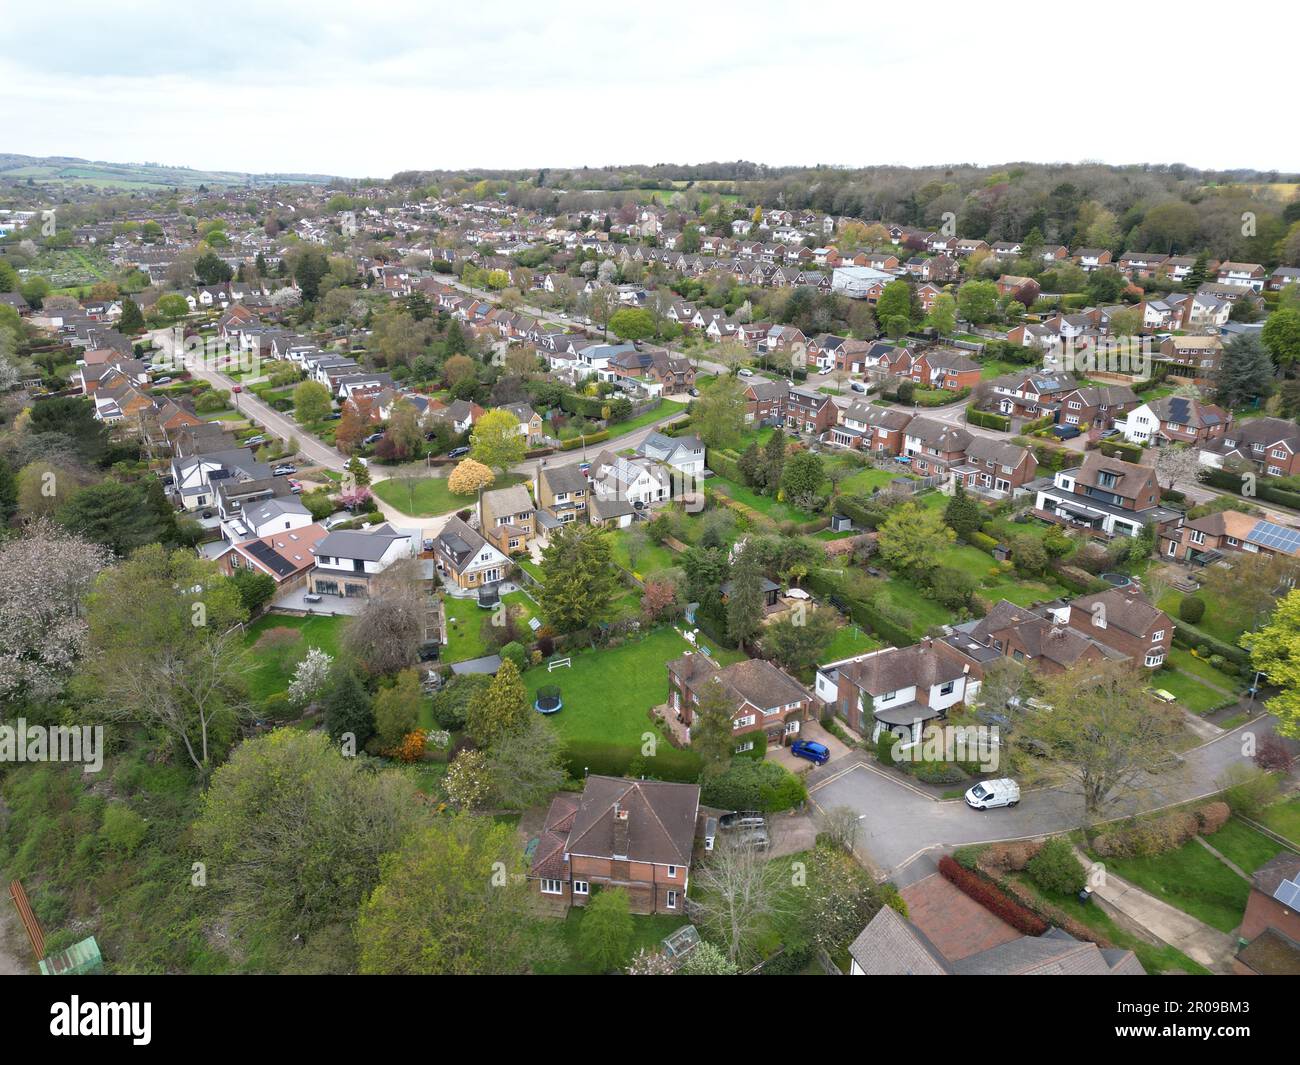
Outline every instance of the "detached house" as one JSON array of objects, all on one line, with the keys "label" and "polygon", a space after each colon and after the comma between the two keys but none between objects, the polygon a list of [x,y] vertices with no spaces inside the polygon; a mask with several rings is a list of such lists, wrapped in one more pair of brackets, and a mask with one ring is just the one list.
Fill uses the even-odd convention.
[{"label": "detached house", "polygon": [[1170,364],[1171,371],[1200,380],[1213,378],[1218,372],[1224,345],[1218,336],[1182,335],[1168,337],[1161,342],[1156,358]]},{"label": "detached house", "polygon": [[1160,554],[1169,559],[1204,565],[1221,560],[1226,552],[1263,553],[1295,558],[1300,556],[1300,531],[1234,510],[1228,510],[1205,515],[1161,534]]},{"label": "detached house", "polygon": [[835,424],[838,416],[837,408],[829,395],[803,388],[789,387],[786,402],[785,416],[787,429],[797,433],[804,433],[819,435]]},{"label": "detached house", "polygon": [[338,596],[348,598],[369,596],[373,579],[399,559],[414,557],[415,547],[410,534],[397,531],[390,525],[384,524],[372,529],[363,531],[332,531],[316,544],[316,567],[309,576],[309,587],[312,594]]},{"label": "detached house", "polygon": [[1256,263],[1242,263],[1227,261],[1220,264],[1217,273],[1217,281],[1221,284],[1250,290],[1257,293],[1262,291],[1268,276],[1263,265]]},{"label": "detached house", "polygon": [[705,445],[698,436],[669,437],[659,432],[651,432],[638,448],[638,453],[648,459],[663,463],[686,476],[697,478],[702,476],[705,466]]},{"label": "detached house", "polygon": [[879,455],[893,457],[903,452],[905,444],[904,431],[913,419],[911,413],[900,409],[883,407],[865,403],[855,403],[841,411],[841,422],[831,428],[826,435],[829,442],[842,446],[872,452]]},{"label": "detached house", "polygon": [[745,420],[760,426],[783,423],[785,419],[785,409],[789,387],[784,382],[755,377],[748,380],[745,392],[746,404]]},{"label": "detached house", "polygon": [[544,530],[585,518],[588,504],[589,483],[583,473],[574,465],[544,467],[539,472],[535,488],[538,507],[537,522],[540,529]]},{"label": "detached house", "polygon": [[1128,385],[1099,385],[1076,388],[1061,395],[1057,401],[1060,412],[1058,420],[1060,424],[1076,426],[1088,426],[1095,429],[1108,429],[1116,420],[1135,408],[1140,403],[1137,395]]},{"label": "detached house", "polygon": [[532,856],[528,879],[540,895],[570,905],[586,905],[593,887],[624,889],[633,913],[682,914],[697,831],[702,829],[698,785],[644,780],[636,781],[593,774],[587,778],[582,794],[560,793],[552,802]]},{"label": "detached house", "polygon": [[1154,468],[1133,464],[1090,451],[1079,468],[1058,471],[1050,485],[1038,487],[1035,514],[1054,523],[1088,530],[1108,537],[1118,535],[1136,536],[1146,525],[1154,525],[1161,531],[1182,521],[1182,513],[1159,505],[1159,495]]},{"label": "detached house", "polygon": [[762,731],[770,744],[778,744],[797,737],[802,723],[809,718],[812,697],[806,689],[773,663],[762,659],[748,659],[722,668],[701,652],[689,652],[667,664],[669,690],[668,710],[689,730],[693,727],[702,692],[708,684],[720,684],[732,706],[732,729],[738,753],[754,748],[752,733]]},{"label": "detached house", "polygon": [[1092,638],[1149,669],[1156,669],[1164,663],[1172,645],[1173,625],[1169,616],[1141,596],[1117,589],[1073,599],[1060,613],[1071,628]]},{"label": "detached house", "polygon": [[434,540],[434,554],[436,567],[441,574],[461,589],[475,589],[494,584],[504,579],[510,565],[509,558],[461,519],[454,516],[448,519],[441,532]]},{"label": "detached house", "polygon": [[511,556],[528,550],[528,542],[536,533],[535,507],[526,487],[522,483],[507,487],[485,491],[481,494],[479,507],[482,535],[503,554]]},{"label": "detached house", "polygon": [[1127,416],[1120,428],[1126,440],[1135,443],[1162,445],[1172,443],[1203,445],[1224,435],[1231,416],[1220,407],[1203,403],[1199,400],[1175,395],[1163,397],[1135,407]]},{"label": "detached house", "polygon": [[1201,462],[1215,468],[1222,468],[1226,465],[1245,463],[1261,473],[1273,477],[1289,476],[1300,473],[1300,428],[1292,421],[1271,417],[1245,419],[1236,425],[1226,427],[1224,434],[1201,449]]},{"label": "detached house", "polygon": [[926,722],[945,717],[949,708],[973,698],[979,687],[979,677],[972,675],[971,667],[942,643],[929,640],[903,648],[888,648],[817,667],[815,694],[854,730],[874,742],[883,730],[908,730],[911,738],[903,740],[906,747],[920,741]]}]

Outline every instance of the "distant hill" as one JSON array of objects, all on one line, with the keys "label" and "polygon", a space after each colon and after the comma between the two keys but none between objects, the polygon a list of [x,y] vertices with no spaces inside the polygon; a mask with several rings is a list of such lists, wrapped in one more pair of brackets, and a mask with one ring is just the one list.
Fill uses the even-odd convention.
[{"label": "distant hill", "polygon": [[251,174],[238,172],[208,171],[159,165],[94,161],[70,157],[37,157],[0,153],[0,184],[34,182],[40,184],[83,185],[132,190],[226,186],[268,185],[297,183],[310,184],[327,184],[335,179],[328,175],[302,174]]}]

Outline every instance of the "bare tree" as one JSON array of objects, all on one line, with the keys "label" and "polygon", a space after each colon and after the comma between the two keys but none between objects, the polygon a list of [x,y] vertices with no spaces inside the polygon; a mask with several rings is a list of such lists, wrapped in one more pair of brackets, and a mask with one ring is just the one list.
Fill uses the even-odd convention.
[{"label": "bare tree", "polygon": [[1179,481],[1195,483],[1198,479],[1201,467],[1198,448],[1184,445],[1174,445],[1162,448],[1157,452],[1154,467],[1158,481],[1166,483],[1168,489],[1173,489]]},{"label": "bare tree", "polygon": [[349,626],[345,635],[345,643],[348,650],[369,673],[376,674],[394,673],[415,664],[424,634],[425,598],[419,561],[412,558],[393,563],[374,581],[369,601]]},{"label": "bare tree", "polygon": [[729,961],[751,960],[756,953],[754,943],[769,919],[778,912],[780,892],[784,886],[784,866],[768,861],[760,852],[743,842],[728,837],[724,839],[695,876],[699,891],[695,904],[698,922],[715,941],[724,945]]}]

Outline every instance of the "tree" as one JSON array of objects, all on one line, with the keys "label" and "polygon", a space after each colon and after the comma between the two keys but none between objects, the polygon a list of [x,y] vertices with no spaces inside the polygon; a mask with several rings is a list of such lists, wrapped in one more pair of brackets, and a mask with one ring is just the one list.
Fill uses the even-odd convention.
[{"label": "tree", "polygon": [[609,617],[620,588],[609,536],[596,526],[575,522],[566,524],[551,534],[549,544],[543,551],[541,566],[543,583],[536,593],[542,614],[558,632],[567,633],[598,623]]},{"label": "tree", "polygon": [[174,523],[161,517],[149,503],[142,486],[125,484],[111,479],[79,489],[57,512],[58,521],[67,528],[93,541],[104,545],[120,556],[142,546],[173,539]]},{"label": "tree", "polygon": [[59,693],[66,675],[86,648],[88,629],[83,603],[101,570],[108,566],[112,558],[107,550],[42,519],[27,526],[18,537],[0,543],[0,567],[7,576],[0,583],[0,702],[18,706],[23,699],[44,700]]},{"label": "tree", "polygon": [[787,455],[788,443],[783,429],[777,426],[763,448],[762,484],[775,490],[782,481]]},{"label": "tree", "polygon": [[715,379],[692,404],[692,417],[693,427],[708,448],[723,448],[731,446],[739,440],[744,429],[746,409],[745,388],[734,376],[724,375]]},{"label": "tree", "polygon": [[1180,481],[1194,485],[1198,480],[1201,467],[1198,448],[1186,445],[1165,446],[1157,450],[1154,467],[1158,482],[1162,482],[1172,491]]},{"label": "tree", "polygon": [[444,789],[448,797],[459,809],[467,811],[479,809],[487,805],[491,798],[492,788],[488,772],[487,754],[479,750],[463,750],[452,762],[443,780]]},{"label": "tree", "polygon": [[823,490],[826,480],[823,463],[820,455],[801,450],[796,452],[785,464],[781,477],[782,490],[786,499],[800,509],[811,511],[815,508],[818,497]]},{"label": "tree", "polygon": [[1125,308],[1113,313],[1110,318],[1110,329],[1112,334],[1119,337],[1127,337],[1136,336],[1140,333],[1143,323],[1142,312],[1137,308]]},{"label": "tree", "polygon": [[1269,552],[1235,552],[1230,567],[1206,566],[1197,574],[1206,598],[1215,605],[1215,621],[1227,627],[1243,630],[1256,629],[1273,610],[1278,599],[1294,582],[1297,576],[1298,562],[1290,557]]},{"label": "tree", "polygon": [[822,842],[806,857],[803,886],[788,889],[781,894],[775,917],[785,951],[797,956],[808,955],[817,949],[834,952],[853,940],[884,905],[884,893],[848,850]]},{"label": "tree", "polygon": [[624,308],[613,313],[609,319],[609,330],[624,341],[636,341],[648,338],[655,334],[655,323],[652,314],[647,310],[640,308]]},{"label": "tree", "polygon": [[1286,367],[1294,365],[1300,358],[1300,310],[1293,307],[1281,307],[1270,314],[1261,331],[1261,339],[1277,364]]},{"label": "tree", "polygon": [[308,971],[347,973],[356,967],[357,947],[351,931],[359,907],[379,881],[381,857],[397,849],[423,817],[424,806],[413,784],[397,772],[364,770],[355,759],[343,758],[323,734],[281,729],[240,743],[229,763],[216,770],[192,833],[208,872],[208,888],[258,969],[276,971],[299,966]]},{"label": "tree", "polygon": [[370,428],[354,404],[349,401],[343,404],[335,432],[335,445],[343,454],[351,454],[369,432]]},{"label": "tree", "polygon": [[968,321],[978,325],[987,323],[993,320],[997,313],[998,293],[996,284],[991,281],[969,281],[959,288],[957,301],[961,316]]},{"label": "tree", "polygon": [[494,803],[504,809],[523,809],[545,801],[563,786],[566,774],[562,762],[562,742],[557,733],[534,713],[526,713],[522,727],[507,733],[496,741],[487,753],[487,774]]},{"label": "tree", "polygon": [[741,842],[725,837],[715,848],[709,860],[700,865],[695,873],[696,895],[696,922],[705,932],[708,939],[721,945],[725,950],[727,960],[734,964],[756,960],[758,942],[770,920],[777,914],[784,873],[782,863],[769,860],[755,849]]},{"label": "tree", "polygon": [[454,355],[447,359],[443,366],[443,374],[448,387],[454,392],[463,384],[477,382],[477,366],[472,359],[464,355]]},{"label": "tree", "polygon": [[676,587],[672,582],[665,580],[649,580],[644,584],[641,601],[642,615],[650,622],[656,622],[680,613],[680,601]]},{"label": "tree", "polygon": [[209,250],[195,261],[193,269],[199,280],[204,285],[215,285],[228,282],[233,278],[233,272],[229,265],[212,251]]},{"label": "tree", "polygon": [[810,670],[821,660],[834,638],[835,633],[843,622],[836,611],[818,608],[809,611],[801,618],[789,612],[763,628],[761,644],[763,653],[791,673],[803,673]]},{"label": "tree", "polygon": [[419,725],[419,713],[423,698],[418,670],[408,669],[398,673],[392,685],[380,688],[373,700],[373,713],[375,733],[385,750],[395,749],[406,736]]},{"label": "tree", "polygon": [[728,959],[722,951],[711,943],[702,940],[689,952],[676,971],[676,975],[697,976],[736,975],[740,971],[737,965]]},{"label": "tree", "polygon": [[495,474],[485,465],[472,459],[465,459],[456,466],[448,478],[448,490],[454,494],[465,496],[476,496],[480,490],[489,488],[495,480]]},{"label": "tree", "polygon": [[1044,674],[1038,678],[1042,701],[1053,709],[1025,716],[1023,730],[1080,787],[1086,813],[1094,817],[1140,788],[1148,776],[1169,770],[1177,761],[1171,743],[1183,728],[1179,708],[1154,704],[1145,692],[1149,681],[1144,671],[1127,662],[1083,661],[1057,674]]},{"label": "tree", "polygon": [[1240,406],[1257,398],[1269,395],[1274,385],[1275,367],[1267,349],[1256,333],[1239,333],[1234,336],[1224,348],[1215,382],[1215,398],[1218,403],[1229,408]]},{"label": "tree", "polygon": [[760,630],[764,612],[763,574],[755,551],[746,545],[733,565],[726,604],[727,636],[739,646],[747,642]]},{"label": "tree", "polygon": [[927,324],[941,336],[952,334],[956,330],[957,320],[957,302],[951,294],[945,292],[938,295],[934,300],[927,318]]},{"label": "tree", "polygon": [[944,508],[944,522],[959,536],[966,539],[972,533],[979,530],[985,517],[984,507],[967,492],[960,482]]},{"label": "tree", "polygon": [[245,569],[241,568],[236,571],[231,578],[234,584],[247,613],[252,616],[260,612],[276,593],[277,587],[275,580],[268,574],[259,570]]},{"label": "tree", "polygon": [[521,852],[512,827],[466,813],[423,824],[382,861],[379,881],[361,909],[357,926],[361,972],[368,974],[423,975],[475,975],[522,973],[547,954],[548,943],[530,910],[531,896],[523,872]]},{"label": "tree", "polygon": [[736,742],[734,728],[736,704],[734,699],[715,677],[705,681],[695,706],[691,740],[691,749],[701,758],[701,779],[716,778],[728,769],[735,753]]},{"label": "tree", "polygon": [[303,249],[297,256],[292,266],[294,278],[302,294],[302,298],[308,302],[314,302],[318,297],[321,282],[329,272],[329,262],[325,253],[322,249],[308,247]]},{"label": "tree", "polygon": [[305,707],[315,702],[324,691],[328,682],[333,661],[332,656],[318,647],[309,647],[306,654],[296,667],[293,678],[288,689],[288,696],[291,703],[299,707]]},{"label": "tree", "polygon": [[527,694],[518,669],[512,661],[504,659],[491,684],[472,699],[469,705],[466,726],[468,731],[480,745],[490,748],[508,736],[524,731],[529,719]]},{"label": "tree", "polygon": [[896,279],[885,285],[876,303],[875,314],[877,321],[883,324],[894,318],[901,318],[906,323],[903,330],[904,334],[910,328],[913,305],[912,287],[906,280]]},{"label": "tree", "polygon": [[398,399],[392,403],[385,432],[386,438],[392,448],[395,455],[403,458],[417,454],[422,444],[424,433],[421,422],[421,415],[413,403],[405,399]]},{"label": "tree", "polygon": [[1269,683],[1279,688],[1279,693],[1268,701],[1269,712],[1277,719],[1276,730],[1280,735],[1300,739],[1300,589],[1293,589],[1280,601],[1268,622],[1253,632],[1247,632],[1241,638],[1241,645],[1251,653],[1251,667],[1266,676]]},{"label": "tree", "polygon": [[882,558],[893,567],[911,575],[921,574],[935,567],[943,550],[955,540],[954,531],[944,524],[944,516],[937,511],[925,508],[913,501],[909,501],[893,509],[889,516],[878,528],[878,549]]},{"label": "tree", "polygon": [[508,410],[496,409],[482,415],[472,429],[470,441],[472,457],[483,465],[497,470],[503,475],[509,472],[510,468],[523,460],[526,449],[526,437],[521,433],[519,419]]},{"label": "tree", "polygon": [[634,928],[627,893],[621,888],[606,888],[595,893],[586,906],[578,932],[578,947],[585,960],[603,973],[625,966],[629,958]]},{"label": "tree", "polygon": [[296,419],[300,424],[307,425],[318,423],[324,420],[331,410],[332,406],[329,390],[319,382],[308,380],[300,383],[294,388],[293,397]]},{"label": "tree", "polygon": [[127,336],[145,329],[145,320],[138,304],[131,297],[125,297],[122,302],[122,313],[117,325],[118,331]]},{"label": "tree", "polygon": [[325,727],[332,741],[341,745],[350,737],[354,751],[363,747],[374,733],[374,719],[370,698],[353,668],[345,662],[339,661],[332,666],[329,682],[323,697],[323,715]]},{"label": "tree", "polygon": [[360,666],[371,675],[391,674],[415,665],[423,636],[426,604],[419,561],[412,557],[394,562],[372,581],[371,595],[344,633],[344,645]]},{"label": "tree", "polygon": [[210,562],[184,550],[169,553],[156,542],[137,551],[126,561],[101,573],[87,604],[89,638],[87,654],[77,679],[78,691],[110,720],[132,721],[179,747],[204,779],[225,748],[234,741],[247,704],[243,678],[246,668],[240,631],[232,629],[247,616],[235,586]]}]

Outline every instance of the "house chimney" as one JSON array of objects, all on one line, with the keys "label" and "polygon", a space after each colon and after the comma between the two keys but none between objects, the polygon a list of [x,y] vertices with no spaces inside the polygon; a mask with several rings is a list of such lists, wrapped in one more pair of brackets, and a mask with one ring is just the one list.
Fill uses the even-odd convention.
[{"label": "house chimney", "polygon": [[615,803],[613,807],[613,858],[618,859],[626,859],[628,852],[628,837],[629,833],[628,810],[619,803]]}]

